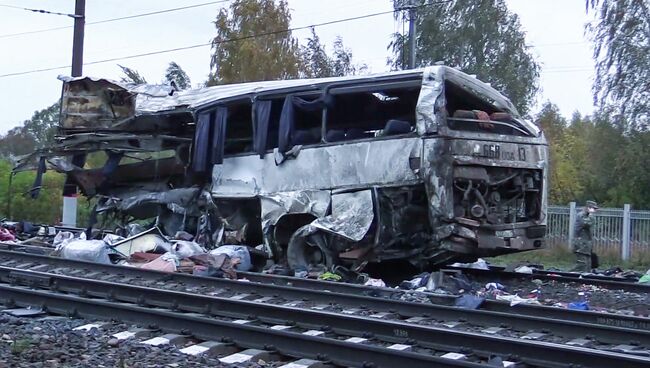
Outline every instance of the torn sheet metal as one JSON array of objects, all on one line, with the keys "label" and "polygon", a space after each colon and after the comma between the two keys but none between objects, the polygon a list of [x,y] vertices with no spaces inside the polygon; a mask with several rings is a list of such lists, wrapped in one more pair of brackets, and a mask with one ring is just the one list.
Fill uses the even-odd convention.
[{"label": "torn sheet metal", "polygon": [[485,82],[483,82],[473,76],[468,75],[460,71],[453,68],[444,68],[444,79],[454,84],[487,101],[500,110],[510,114],[529,131],[536,137],[540,135],[540,130],[536,125],[531,122],[521,118],[519,113],[512,102],[508,98]]},{"label": "torn sheet metal", "polygon": [[[64,82],[64,95],[69,90],[73,93],[70,97],[92,95],[93,106],[112,101],[104,97],[97,97],[92,94],[103,87],[110,88],[116,96],[113,101],[128,103],[127,98],[131,95],[135,104],[131,116],[182,109],[195,109],[213,102],[240,96],[253,96],[257,94],[290,88],[316,88],[322,84],[352,81],[370,81],[384,77],[403,75],[418,75],[422,70],[406,70],[401,71],[368,75],[323,78],[315,79],[298,79],[252,82],[208,87],[178,91],[174,91],[171,86],[149,85],[130,85],[108,79],[88,77],[75,77],[59,76],[58,79]],[[73,106],[76,110],[80,110],[79,106]],[[70,102],[75,102],[74,97]]]},{"label": "torn sheet metal", "polygon": [[422,83],[416,107],[416,129],[419,135],[436,132],[440,124],[440,120],[444,118],[443,113],[443,109],[446,103],[444,93],[444,82],[443,69],[438,67],[433,67],[424,69],[422,77]]},{"label": "torn sheet metal", "polygon": [[281,217],[287,214],[311,214],[318,218],[325,216],[329,207],[331,199],[330,191],[296,191],[292,192],[277,193],[270,195],[260,197],[261,207],[261,219],[263,232],[266,233],[269,227],[276,224]]},{"label": "torn sheet metal", "polygon": [[14,167],[12,172],[17,172],[37,169],[40,157],[47,157],[48,166],[60,172],[66,172],[81,168],[72,165],[69,156],[79,153],[84,153],[108,150],[114,152],[134,153],[139,152],[158,152],[191,145],[191,138],[186,138],[166,135],[126,134],[83,133],[71,135],[57,140],[55,145],[35,151],[20,158]]},{"label": "torn sheet metal", "polygon": [[[80,121],[87,125],[106,124],[98,120],[100,118],[115,122],[128,116],[135,116],[179,110],[196,110],[223,100],[239,97],[245,98],[280,90],[293,89],[313,90],[335,83],[355,83],[379,81],[386,78],[405,76],[406,77],[435,76],[435,84],[442,84],[445,79],[475,91],[493,100],[497,107],[518,116],[513,104],[493,88],[473,77],[447,66],[431,66],[421,69],[397,71],[379,74],[309,79],[301,79],[255,82],[208,87],[181,91],[175,91],[171,86],[149,85],[129,85],[106,79],[83,77],[74,78],[58,76],[64,83],[63,126],[74,127]],[[108,93],[97,93],[105,87]],[[117,106],[121,110],[112,112]],[[97,121],[86,121],[93,118]]]},{"label": "torn sheet metal", "polygon": [[356,142],[325,147],[303,147],[298,156],[279,165],[275,165],[273,155],[267,155],[262,159],[255,155],[225,158],[223,164],[214,166],[212,180],[212,194],[216,197],[254,197],[258,195],[269,195],[274,193],[307,190],[328,190],[332,188],[351,187],[366,187],[370,185],[383,185],[416,183],[420,180],[418,175],[410,166],[410,158],[419,157],[422,147],[422,139],[415,137],[397,139]]},{"label": "torn sheet metal", "polygon": [[112,209],[126,213],[137,218],[146,218],[155,217],[158,213],[157,209],[161,206],[164,206],[172,212],[181,215],[190,214],[199,215],[196,200],[201,189],[197,187],[173,189],[162,192],[152,192],[126,197],[118,201],[110,201],[98,207],[98,211],[103,211]]},{"label": "torn sheet metal", "polygon": [[350,193],[344,193],[332,195],[332,214],[328,216],[314,220],[312,223],[313,226],[327,232],[333,233],[355,242],[360,241],[365,236],[369,229],[374,218],[374,208],[371,189]]},{"label": "torn sheet metal", "polygon": [[74,80],[59,77],[64,83],[62,95],[61,127],[65,129],[75,128],[96,129],[101,129],[130,118],[135,115],[135,94],[130,92],[120,84],[106,79],[80,78]]},{"label": "torn sheet metal", "polygon": [[146,231],[115,243],[111,245],[112,249],[123,256],[128,257],[132,254],[138,252],[148,252],[161,253],[170,252],[171,246],[167,241],[158,228],[154,227]]}]

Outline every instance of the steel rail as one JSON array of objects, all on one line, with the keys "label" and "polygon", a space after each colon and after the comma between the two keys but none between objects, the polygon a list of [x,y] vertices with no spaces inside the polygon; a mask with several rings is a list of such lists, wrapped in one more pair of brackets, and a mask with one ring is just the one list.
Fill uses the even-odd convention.
[{"label": "steel rail", "polygon": [[615,278],[611,277],[594,275],[583,275],[578,273],[564,272],[558,272],[534,270],[532,274],[522,273],[502,270],[498,268],[492,268],[488,270],[457,267],[449,267],[446,269],[459,270],[463,273],[485,278],[490,278],[490,281],[497,281],[500,279],[538,279],[548,281],[554,281],[568,283],[579,283],[613,289],[624,290],[629,292],[646,293],[650,293],[650,284],[632,282],[628,279]]},{"label": "steel rail", "polygon": [[[61,292],[79,293],[85,298],[100,298],[137,304],[143,307],[156,307],[179,311],[225,316],[236,318],[243,316],[252,319],[273,323],[294,323],[302,327],[315,328],[325,325],[336,333],[360,336],[373,336],[388,342],[403,342],[407,338],[417,341],[418,345],[440,350],[453,350],[464,346],[478,356],[488,357],[492,354],[506,355],[517,354],[523,362],[537,366],[560,367],[569,361],[591,367],[611,367],[619,364],[626,367],[647,367],[650,363],[650,359],[629,355],[575,347],[545,342],[541,342],[432,327],[378,319],[369,317],[355,316],[240,300],[199,295],[181,292],[127,285],[118,283],[20,270],[15,270],[16,274],[3,274],[14,282],[26,281],[34,286],[53,288]],[[378,361],[379,366],[390,366],[387,362]],[[1,281],[8,281],[3,276]]]},{"label": "steel rail", "polygon": [[51,313],[85,318],[118,320],[125,322],[154,326],[165,331],[185,334],[189,332],[199,339],[231,342],[241,347],[271,350],[287,356],[322,360],[345,366],[360,367],[376,366],[387,367],[394,367],[404,364],[414,367],[483,367],[476,363],[460,361],[360,344],[356,344],[334,339],[306,335],[274,330],[263,327],[238,324],[219,320],[192,313],[182,313],[118,302],[85,298],[79,296],[60,294],[49,291],[28,289],[20,287],[0,284],[0,300],[22,306],[41,306]]},{"label": "steel rail", "polygon": [[[521,316],[500,312],[469,310],[444,306],[432,306],[426,309],[427,304],[418,304],[426,307],[421,310],[428,312],[420,314],[430,315],[436,318],[452,321],[464,320],[489,326],[509,326],[514,329],[526,332],[532,330],[542,331],[546,330],[564,338],[582,337],[589,335],[601,342],[610,343],[633,342],[650,348],[650,331],[646,331],[620,327],[612,327],[543,317]],[[106,292],[105,288],[110,288],[111,292],[119,294],[120,300],[137,302],[142,293],[143,287],[137,286],[129,286],[121,287],[115,282],[92,281],[82,277],[73,277],[35,271],[29,271],[8,267],[0,266],[0,281],[15,283],[36,287],[56,288],[68,292],[74,292],[81,290],[90,295],[104,297]],[[196,301],[195,294],[189,293],[180,300],[175,300],[170,305],[184,306]],[[197,296],[202,302],[213,301],[238,304],[233,299],[216,296],[211,296],[209,300],[201,296]],[[167,295],[163,289],[157,289],[147,288],[151,290],[148,295],[160,296]],[[199,312],[206,305],[196,302],[188,310]],[[227,310],[231,309],[239,311],[246,308],[233,305],[228,305],[218,310]],[[329,302],[337,302],[337,295],[329,295]],[[256,310],[250,310],[246,314],[255,314]],[[116,295],[108,295],[114,299],[119,299]],[[89,290],[88,285],[97,286]],[[155,299],[164,305],[161,299]]]},{"label": "steel rail", "polygon": [[[177,273],[167,273],[137,268],[70,260],[18,252],[0,250],[0,258],[11,259],[17,263],[41,265],[48,264],[63,268],[74,269],[79,275],[87,270],[94,272],[102,272],[139,280],[148,280],[152,283],[175,284],[185,288],[194,287],[209,287],[241,293],[246,293],[263,296],[276,296],[308,302],[328,304],[335,300],[339,304],[378,311],[393,312],[403,317],[426,316],[454,319],[464,319],[473,323],[494,324],[499,320],[521,330],[540,329],[548,329],[549,325],[547,320],[557,320],[554,324],[558,331],[569,337],[579,337],[585,332],[560,323],[560,321],[581,322],[585,324],[580,328],[592,331],[594,336],[601,336],[605,341],[609,340],[607,329],[597,327],[615,327],[636,330],[650,331],[650,319],[640,317],[530,305],[518,305],[513,307],[504,302],[485,300],[480,310],[469,310],[452,307],[456,297],[448,296],[436,296],[431,298],[434,304],[407,302],[399,300],[404,291],[387,288],[368,287],[357,285],[278,276],[247,274],[254,282],[246,282],[215,278],[195,276]],[[496,312],[502,314],[490,314]]]}]

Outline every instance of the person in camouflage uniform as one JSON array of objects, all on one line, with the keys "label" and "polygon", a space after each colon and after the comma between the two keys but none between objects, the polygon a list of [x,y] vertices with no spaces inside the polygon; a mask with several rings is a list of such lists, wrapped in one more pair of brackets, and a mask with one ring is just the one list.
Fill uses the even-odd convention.
[{"label": "person in camouflage uniform", "polygon": [[592,215],[598,208],[596,201],[587,201],[583,210],[579,212],[576,219],[574,228],[573,251],[576,256],[576,266],[570,271],[579,272],[591,272],[592,256],[592,245],[593,241],[592,236],[592,229],[594,222],[594,218]]}]

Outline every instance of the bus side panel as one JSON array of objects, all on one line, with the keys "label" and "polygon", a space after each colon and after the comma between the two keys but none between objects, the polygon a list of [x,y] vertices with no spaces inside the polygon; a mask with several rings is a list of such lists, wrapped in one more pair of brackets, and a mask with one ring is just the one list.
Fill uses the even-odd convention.
[{"label": "bus side panel", "polygon": [[216,197],[247,197],[292,191],[310,190],[359,189],[377,186],[410,184],[420,181],[416,167],[412,169],[412,158],[419,162],[421,151],[422,139],[415,137],[354,142],[319,147],[308,147],[301,150],[295,158],[288,159],[276,166],[274,155],[267,153],[263,160],[254,155],[225,158],[223,164],[214,166],[213,175],[212,194]]}]

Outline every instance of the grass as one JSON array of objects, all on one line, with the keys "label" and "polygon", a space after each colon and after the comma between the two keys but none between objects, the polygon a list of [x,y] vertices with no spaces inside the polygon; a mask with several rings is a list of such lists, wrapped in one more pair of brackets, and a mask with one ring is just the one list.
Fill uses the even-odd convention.
[{"label": "grass", "polygon": [[19,355],[23,352],[29,348],[32,342],[30,339],[21,339],[14,341],[11,346],[11,353],[15,355]]},{"label": "grass", "polygon": [[[567,247],[555,246],[555,247],[512,254],[495,257],[485,258],[489,263],[502,266],[519,262],[527,262],[544,265],[547,268],[553,267],[565,270],[571,269],[575,264],[575,256]],[[630,269],[645,272],[650,268],[650,250],[644,250],[634,249],[631,259],[625,262],[620,259],[620,255],[615,251],[611,250],[602,251],[597,249],[596,252],[599,257],[600,265],[599,269],[605,269],[615,267],[619,267],[623,269]]]}]

